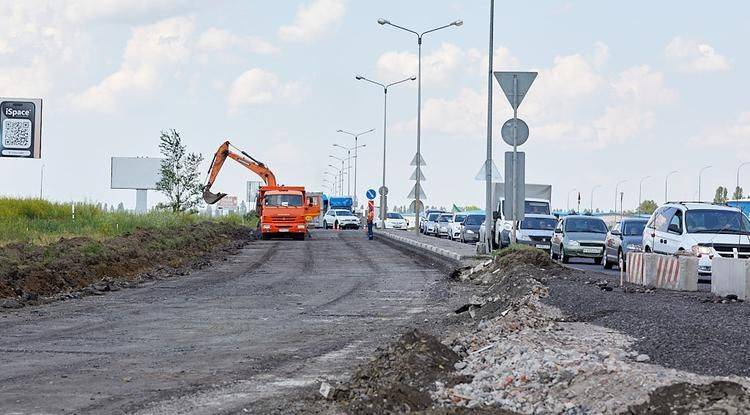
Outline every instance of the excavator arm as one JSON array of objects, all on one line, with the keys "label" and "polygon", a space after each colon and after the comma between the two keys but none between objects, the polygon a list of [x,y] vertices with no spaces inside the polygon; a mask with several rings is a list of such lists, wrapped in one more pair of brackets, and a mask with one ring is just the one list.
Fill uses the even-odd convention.
[{"label": "excavator arm", "polygon": [[[214,155],[211,165],[209,169],[207,182],[203,189],[203,197],[205,202],[209,204],[214,204],[227,195],[224,193],[212,193],[210,190],[218,174],[227,158],[231,158],[261,177],[267,186],[277,186],[276,179],[272,171],[261,162],[255,159],[245,152],[236,148],[226,140],[218,149]],[[231,151],[229,147],[234,147],[240,154]]]}]

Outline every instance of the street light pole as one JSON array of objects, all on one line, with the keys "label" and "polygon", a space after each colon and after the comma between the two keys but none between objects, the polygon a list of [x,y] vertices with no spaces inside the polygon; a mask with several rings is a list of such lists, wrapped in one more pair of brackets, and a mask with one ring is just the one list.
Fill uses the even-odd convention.
[{"label": "street light pole", "polygon": [[332,165],[334,164],[329,164],[329,168],[330,166],[338,171],[337,180],[337,184],[339,188],[339,195],[343,195],[343,159],[330,155],[328,156],[330,157],[339,160],[341,160],[342,166],[340,169],[339,167]]},{"label": "street light pole", "polygon": [[628,181],[627,179],[619,181],[616,185],[615,192],[615,199],[614,212],[616,215],[617,211],[617,203],[618,191],[619,185],[626,183]]},{"label": "street light pole", "polygon": [[677,173],[679,171],[677,170],[673,170],[666,175],[665,180],[665,203],[669,202],[668,201],[668,181],[670,176]]},{"label": "street light pole", "polygon": [[736,187],[735,192],[740,186],[740,170],[743,166],[748,165],[750,165],[750,162],[744,162],[740,164],[737,169],[736,180]]},{"label": "street light pole", "polygon": [[645,180],[651,177],[652,176],[645,176],[640,179],[639,186],[639,193],[638,200],[637,213],[639,214],[641,213],[642,195],[642,185]]},{"label": "street light pole", "polygon": [[[385,84],[372,80],[358,74],[354,79],[365,81],[381,87],[384,93],[383,114],[383,151],[382,174],[382,187],[383,191],[378,193],[386,193],[386,163],[387,125],[387,95],[389,87],[408,81],[417,80],[414,76],[397,81],[389,84]],[[380,194],[380,217],[382,226],[385,226],[385,219],[387,212],[387,194]]]},{"label": "street light pole", "polygon": [[429,33],[453,26],[459,27],[463,24],[463,20],[457,20],[449,24],[425,31],[421,33],[392,23],[385,19],[381,18],[377,20],[380,25],[389,25],[413,34],[417,36],[418,50],[418,104],[417,127],[417,133],[416,154],[415,158],[417,166],[416,173],[415,198],[415,232],[418,237],[421,235],[419,231],[420,227],[420,215],[421,171],[422,158],[421,153],[421,85],[422,81],[421,72],[422,40],[423,36]]},{"label": "street light pole", "polygon": [[702,201],[701,194],[701,183],[702,173],[706,170],[712,167],[712,166],[708,165],[710,166],[705,166],[699,170],[698,179],[698,201],[700,202]]},{"label": "street light pole", "polygon": [[[346,134],[354,137],[355,146],[354,147],[354,152],[355,150],[354,157],[355,162],[354,171],[354,202],[357,203],[357,177],[358,155],[358,151],[357,153],[358,145],[358,137],[360,136],[374,131],[374,129],[370,129],[359,133],[355,133],[340,129],[337,132]],[[363,148],[364,146],[358,146]]]},{"label": "street light pole", "polygon": [[575,192],[578,190],[575,188],[568,192],[567,198],[566,207],[567,212],[565,213],[569,213],[570,211],[570,201],[569,201],[571,193]]},{"label": "street light pole", "polygon": [[596,185],[592,188],[591,192],[590,203],[590,213],[593,214],[594,210],[593,210],[594,192],[597,188],[601,187],[601,185]]}]

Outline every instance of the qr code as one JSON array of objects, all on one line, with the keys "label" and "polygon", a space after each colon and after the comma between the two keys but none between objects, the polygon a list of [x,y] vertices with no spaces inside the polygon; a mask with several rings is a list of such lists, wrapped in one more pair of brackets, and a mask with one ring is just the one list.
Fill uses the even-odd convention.
[{"label": "qr code", "polygon": [[3,148],[31,148],[32,134],[31,121],[27,119],[9,119],[11,118],[3,120],[2,137]]}]

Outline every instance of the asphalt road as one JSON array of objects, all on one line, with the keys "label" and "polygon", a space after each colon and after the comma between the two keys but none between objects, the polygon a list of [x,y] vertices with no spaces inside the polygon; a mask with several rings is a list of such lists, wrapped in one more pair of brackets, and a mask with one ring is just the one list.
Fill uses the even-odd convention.
[{"label": "asphalt road", "polygon": [[368,241],[362,231],[313,231],[311,241],[257,241],[226,261],[184,277],[99,296],[0,313],[0,407],[3,413],[233,413],[238,412],[265,413],[261,405],[296,388],[317,386],[317,378],[340,378],[375,349],[396,337],[406,324],[440,332],[442,324],[432,316],[445,315],[469,293],[457,293],[446,280],[446,267],[375,241]]}]

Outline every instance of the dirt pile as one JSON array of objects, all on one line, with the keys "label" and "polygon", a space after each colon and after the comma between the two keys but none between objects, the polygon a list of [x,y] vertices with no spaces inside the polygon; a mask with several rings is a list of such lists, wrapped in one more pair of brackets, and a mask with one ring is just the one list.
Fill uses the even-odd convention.
[{"label": "dirt pile", "polygon": [[218,256],[237,249],[255,237],[249,228],[223,223],[205,222],[176,228],[162,229],[142,229],[101,242],[86,237],[64,238],[50,245],[12,244],[0,248],[0,299],[5,298],[8,304],[35,303],[55,294],[81,291],[75,294],[84,295],[119,289],[134,280],[158,278],[188,273],[186,268],[200,268],[208,264],[212,256]]},{"label": "dirt pile", "polygon": [[750,395],[745,387],[737,383],[726,381],[718,381],[707,384],[678,383],[657,388],[650,394],[647,402],[629,408],[626,413],[635,415],[658,414],[709,413],[725,414],[750,412]]},{"label": "dirt pile", "polygon": [[379,349],[372,360],[355,371],[349,382],[339,385],[333,396],[351,414],[383,414],[404,413],[431,408],[433,402],[430,393],[435,387],[435,381],[451,384],[469,382],[470,378],[466,376],[457,376],[454,372],[454,366],[460,359],[459,355],[432,336],[413,329],[406,333],[397,341],[384,349]]}]

